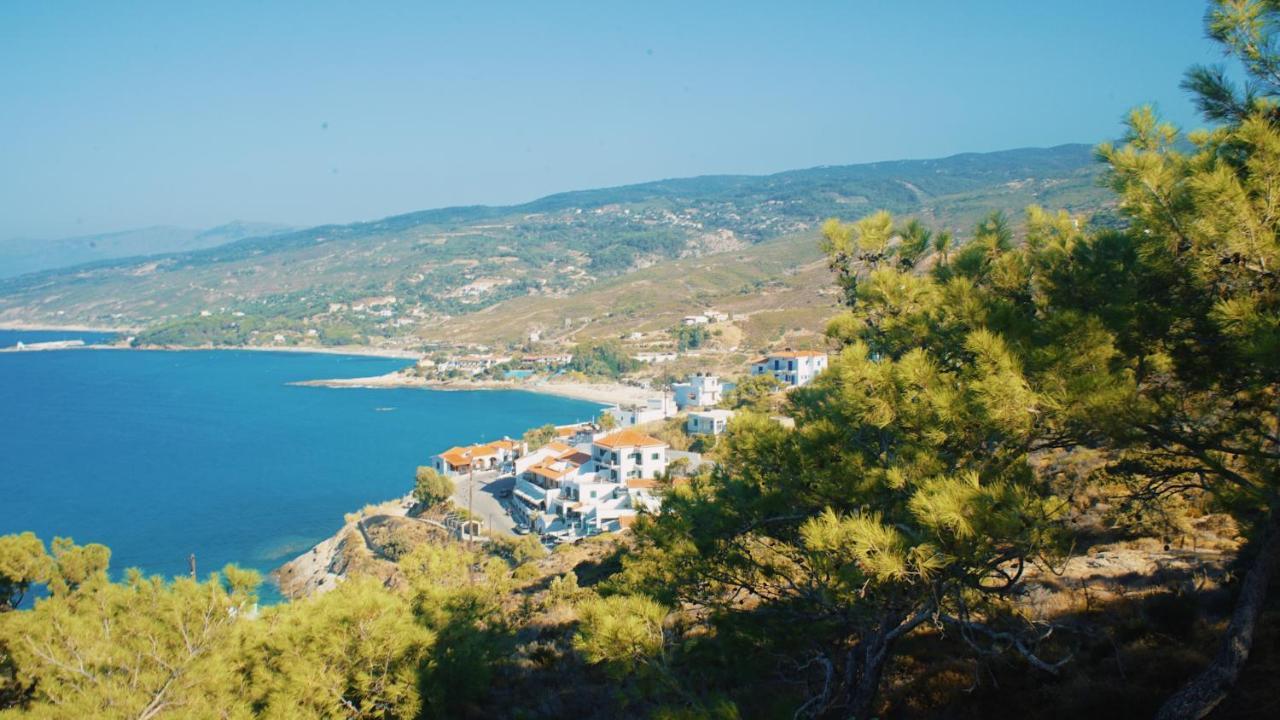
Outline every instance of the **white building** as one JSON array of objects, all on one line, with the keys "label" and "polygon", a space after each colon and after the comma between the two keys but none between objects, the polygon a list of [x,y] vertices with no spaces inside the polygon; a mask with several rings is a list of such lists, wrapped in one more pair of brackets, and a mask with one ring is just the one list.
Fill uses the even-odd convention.
[{"label": "white building", "polygon": [[819,351],[805,350],[799,351],[786,350],[772,353],[753,361],[751,375],[771,374],[783,384],[794,387],[806,385],[821,372],[827,368],[828,360],[826,353]]},{"label": "white building", "polygon": [[432,467],[444,475],[453,476],[473,471],[490,471],[499,470],[523,456],[527,448],[523,442],[505,439],[489,443],[469,446],[456,446],[432,457]]},{"label": "white building", "polygon": [[694,325],[707,324],[710,322],[710,318],[705,315],[690,315],[682,318],[682,325]]},{"label": "white building", "polygon": [[677,409],[682,410],[688,407],[709,407],[718,404],[722,397],[722,386],[718,376],[699,372],[689,377],[687,382],[673,384],[672,388]]},{"label": "white building", "polygon": [[734,415],[733,411],[720,409],[706,411],[690,412],[686,425],[687,433],[692,434],[719,435],[725,431],[728,422]]},{"label": "white building", "polygon": [[664,394],[662,397],[648,399],[644,405],[639,405],[623,407],[619,406],[609,408],[605,411],[613,416],[618,426],[624,428],[673,417],[679,412],[674,401],[670,396]]},{"label": "white building", "polygon": [[467,375],[476,375],[494,366],[509,362],[511,358],[507,356],[487,355],[467,355],[443,361],[439,367],[442,372],[448,372],[454,370]]},{"label": "white building", "polygon": [[649,364],[675,361],[678,356],[676,352],[641,352],[631,357],[638,362]]},{"label": "white building", "polygon": [[592,458],[601,472],[609,475],[613,482],[621,483],[630,478],[652,479],[666,470],[666,451],[669,446],[665,442],[633,429],[624,429],[609,434],[594,441],[592,445]]}]

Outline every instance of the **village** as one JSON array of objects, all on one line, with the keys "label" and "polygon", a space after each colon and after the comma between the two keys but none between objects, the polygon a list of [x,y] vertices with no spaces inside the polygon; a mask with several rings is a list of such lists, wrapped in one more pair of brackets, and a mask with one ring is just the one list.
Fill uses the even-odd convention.
[{"label": "village", "polygon": [[[734,385],[709,372],[696,372],[659,390],[642,404],[609,406],[594,421],[532,429],[520,439],[509,438],[446,449],[431,457],[431,469],[456,483],[452,503],[470,519],[467,535],[479,535],[476,528],[487,527],[492,532],[536,535],[548,546],[597,535],[625,531],[643,514],[660,513],[665,493],[714,466],[714,460],[692,449],[676,449],[669,440],[658,437],[674,425],[686,436],[700,439],[692,447],[714,447],[714,440],[727,430],[736,411],[725,406]],[[751,362],[747,376],[772,378],[769,387],[781,392],[806,385],[827,368],[828,356],[823,351],[786,349],[765,354]],[[790,419],[776,416],[775,420],[786,425]]]}]

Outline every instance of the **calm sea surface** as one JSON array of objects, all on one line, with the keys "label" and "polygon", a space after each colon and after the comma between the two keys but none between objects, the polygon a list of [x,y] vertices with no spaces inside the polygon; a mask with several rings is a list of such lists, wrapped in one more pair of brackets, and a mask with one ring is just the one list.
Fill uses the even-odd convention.
[{"label": "calm sea surface", "polygon": [[[128,566],[167,576],[186,572],[187,555],[195,552],[201,576],[231,561],[266,572],[336,531],[344,513],[409,491],[415,467],[452,444],[518,435],[532,425],[586,420],[599,411],[593,403],[520,392],[496,391],[457,392],[296,387],[286,384],[297,380],[382,374],[405,365],[407,361],[333,355],[222,351],[152,352],[101,350],[0,353],[0,535],[32,529],[47,542],[55,535],[111,546],[113,576]],[[100,339],[91,333],[0,332],[0,347],[56,339]],[[264,587],[264,600],[275,595]]]}]

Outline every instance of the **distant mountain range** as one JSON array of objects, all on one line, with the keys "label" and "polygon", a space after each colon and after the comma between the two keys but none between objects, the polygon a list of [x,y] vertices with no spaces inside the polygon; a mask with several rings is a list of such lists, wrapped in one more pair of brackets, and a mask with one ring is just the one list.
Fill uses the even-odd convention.
[{"label": "distant mountain range", "polygon": [[270,223],[236,221],[204,230],[167,226],[156,226],[110,233],[55,239],[17,239],[0,241],[0,278],[77,265],[96,261],[203,249],[254,236],[273,234],[289,230],[289,226]]},{"label": "distant mountain range", "polygon": [[[0,280],[0,321],[65,322],[160,329],[151,339],[187,343],[241,343],[281,334],[337,343],[374,341],[380,338],[497,340],[515,338],[535,326],[563,326],[586,319],[637,314],[629,278],[667,286],[659,295],[704,305],[748,288],[797,282],[798,267],[816,261],[816,228],[828,217],[852,219],[882,208],[964,234],[981,215],[1001,209],[1017,217],[1029,203],[1090,213],[1109,202],[1089,145],[1065,145],[919,160],[811,168],[763,176],[706,176],[552,195],[522,205],[457,207],[422,211],[373,221],[264,234],[206,248],[114,259]],[[544,310],[524,327],[513,319],[536,307]],[[567,299],[596,297],[588,308]],[[678,304],[667,301],[661,313],[679,312]],[[730,266],[740,271],[708,284]]]}]

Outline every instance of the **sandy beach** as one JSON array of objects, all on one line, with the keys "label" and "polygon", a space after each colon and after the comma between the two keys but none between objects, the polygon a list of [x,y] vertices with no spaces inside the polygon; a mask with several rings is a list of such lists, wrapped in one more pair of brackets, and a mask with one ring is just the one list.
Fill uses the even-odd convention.
[{"label": "sandy beach", "polygon": [[435,381],[398,372],[383,375],[361,378],[327,379],[296,382],[295,385],[337,388],[422,388],[440,390],[514,390],[548,394],[600,403],[605,405],[642,403],[656,393],[640,387],[618,383],[529,382],[485,381]]}]

